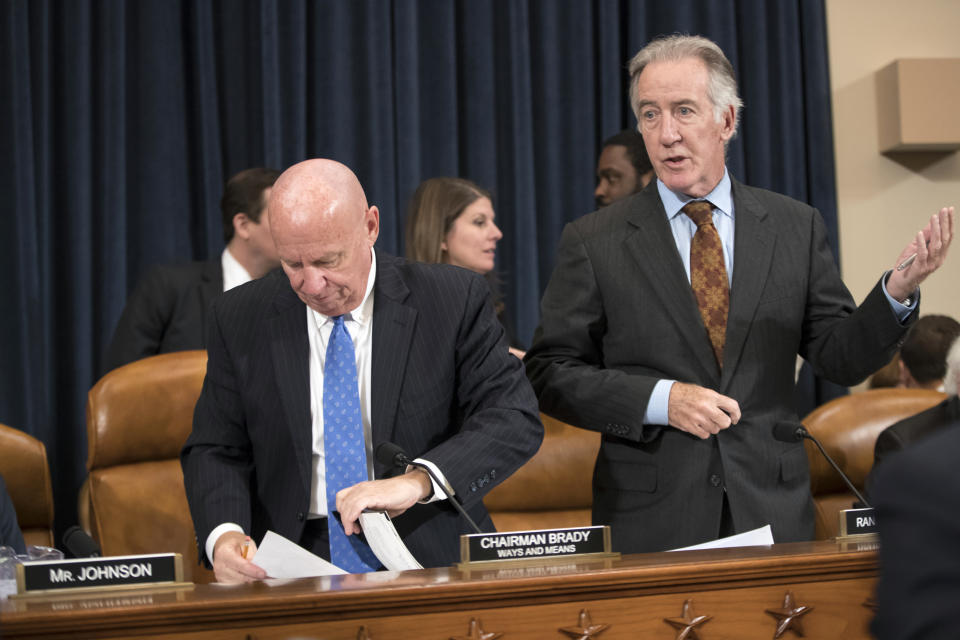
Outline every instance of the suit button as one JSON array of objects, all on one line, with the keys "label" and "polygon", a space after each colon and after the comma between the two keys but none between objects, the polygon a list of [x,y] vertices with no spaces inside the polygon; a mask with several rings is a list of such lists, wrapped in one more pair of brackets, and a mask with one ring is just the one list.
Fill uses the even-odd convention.
[{"label": "suit button", "polygon": [[297,516],[298,521],[304,521],[305,517],[305,515],[303,512],[299,512],[298,511]]},{"label": "suit button", "polygon": [[709,480],[712,486],[716,487],[720,486],[721,482],[721,478],[718,474],[714,474],[712,475],[711,475]]}]

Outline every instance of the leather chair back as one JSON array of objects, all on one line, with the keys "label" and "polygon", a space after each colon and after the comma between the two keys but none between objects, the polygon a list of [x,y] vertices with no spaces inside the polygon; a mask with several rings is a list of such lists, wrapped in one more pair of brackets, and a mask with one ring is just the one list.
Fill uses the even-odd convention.
[{"label": "leather chair back", "polygon": [[[944,400],[946,396],[939,392],[921,389],[880,388],[855,393],[835,399],[817,408],[802,420],[806,429],[822,443],[825,449],[862,493],[866,479],[873,465],[875,443],[879,433],[897,421],[925,410]],[[831,539],[839,534],[839,512],[852,506],[856,498],[848,489],[843,481],[811,442],[805,441],[810,468],[811,486],[816,512],[815,539]]]},{"label": "leather chair back", "polygon": [[199,565],[193,524],[187,502],[178,454],[191,430],[194,407],[199,396],[206,369],[207,353],[200,350],[163,354],[142,359],[110,371],[89,391],[87,405],[88,477],[79,497],[80,524],[99,542],[104,555],[119,555],[178,552],[183,556],[185,579],[200,583],[213,580],[212,572]]},{"label": "leather chair back", "polygon": [[0,423],[0,471],[14,506],[20,528],[26,545],[54,546],[53,527],[54,509],[51,478],[44,444],[33,436]]},{"label": "leather chair back", "polygon": [[545,431],[544,440],[539,450],[523,467],[492,490],[485,498],[484,502],[498,531],[518,531],[536,529],[587,526],[591,525],[592,489],[592,475],[601,439],[599,433],[577,428],[541,413]]}]

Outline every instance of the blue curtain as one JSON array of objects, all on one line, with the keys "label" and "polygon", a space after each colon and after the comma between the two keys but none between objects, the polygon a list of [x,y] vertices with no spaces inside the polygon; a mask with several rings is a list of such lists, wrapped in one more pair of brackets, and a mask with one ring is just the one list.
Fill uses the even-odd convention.
[{"label": "blue curtain", "polygon": [[741,132],[729,148],[729,168],[738,179],[804,200],[821,209],[835,240],[836,218],[825,14],[822,0],[673,0],[669,2],[614,0],[317,0],[6,0],[0,9],[0,189],[8,205],[0,247],[0,282],[5,308],[0,317],[0,421],[34,434],[46,443],[53,471],[59,530],[75,521],[75,494],[85,474],[85,399],[127,294],[148,265],[214,256],[222,249],[218,204],[224,179],[242,168],[261,165],[283,168],[308,157],[334,157],[353,168],[383,216],[379,247],[401,255],[406,201],[420,180],[437,175],[465,176],[492,190],[505,236],[498,257],[508,311],[520,341],[528,341],[538,321],[538,300],[553,268],[555,249],[563,224],[591,210],[598,142],[622,128],[636,126],[628,105],[626,63],[654,35],[676,32],[700,33],[719,42],[735,66],[746,105]]}]

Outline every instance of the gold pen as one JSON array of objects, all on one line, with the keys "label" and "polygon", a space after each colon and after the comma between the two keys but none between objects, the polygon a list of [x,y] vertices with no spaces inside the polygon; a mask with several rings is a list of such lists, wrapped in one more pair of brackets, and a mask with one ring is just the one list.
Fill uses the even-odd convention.
[{"label": "gold pen", "polygon": [[241,555],[246,561],[250,545],[250,537],[248,536],[243,543],[241,549]]}]

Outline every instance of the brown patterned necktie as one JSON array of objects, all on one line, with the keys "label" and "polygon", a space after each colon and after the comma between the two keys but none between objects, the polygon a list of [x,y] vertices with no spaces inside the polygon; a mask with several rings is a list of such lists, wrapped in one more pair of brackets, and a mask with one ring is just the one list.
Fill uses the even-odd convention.
[{"label": "brown patterned necktie", "polygon": [[714,351],[718,366],[722,368],[723,354],[729,306],[729,284],[720,237],[712,219],[712,205],[707,201],[693,201],[686,204],[681,210],[697,224],[697,230],[691,242],[690,257],[690,272],[692,289],[697,299],[702,319]]}]

